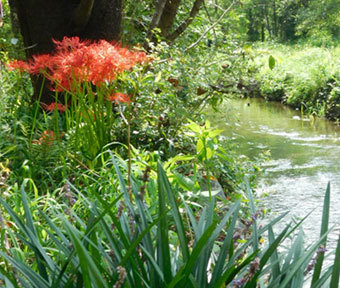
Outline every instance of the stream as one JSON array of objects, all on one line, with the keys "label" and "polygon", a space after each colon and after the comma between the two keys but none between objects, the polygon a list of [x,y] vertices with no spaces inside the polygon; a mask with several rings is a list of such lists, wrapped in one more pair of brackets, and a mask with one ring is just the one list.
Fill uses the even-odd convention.
[{"label": "stream", "polygon": [[252,159],[269,149],[272,159],[264,164],[265,171],[261,177],[257,190],[257,198],[261,199],[261,205],[270,210],[269,214],[273,216],[289,211],[289,215],[285,221],[289,221],[293,215],[302,218],[309,212],[315,209],[303,224],[303,228],[307,243],[318,239],[320,232],[323,200],[328,181],[331,183],[331,198],[330,227],[335,226],[334,230],[328,236],[330,246],[335,248],[339,230],[340,216],[340,128],[333,123],[323,119],[315,119],[307,117],[301,117],[301,113],[279,103],[267,102],[262,99],[239,99],[226,102],[220,112],[209,116],[213,124],[224,130],[225,135],[235,143],[239,145],[238,151],[239,155],[245,155]]}]

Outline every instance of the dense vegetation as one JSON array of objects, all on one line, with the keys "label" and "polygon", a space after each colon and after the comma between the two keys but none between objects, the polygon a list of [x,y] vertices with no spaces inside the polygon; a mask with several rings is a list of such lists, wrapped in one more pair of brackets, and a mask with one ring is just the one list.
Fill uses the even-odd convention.
[{"label": "dense vegetation", "polygon": [[[26,60],[23,45],[14,11],[10,14],[8,3],[4,3],[5,19],[0,32],[1,50],[0,95],[2,103],[0,110],[0,204],[0,284],[5,287],[301,287],[309,280],[313,287],[338,287],[340,249],[326,253],[330,196],[330,185],[326,189],[319,241],[305,247],[301,225],[304,219],[278,230],[275,225],[282,220],[286,213],[269,221],[257,205],[253,195],[260,164],[237,158],[232,141],[221,136],[222,131],[211,126],[203,114],[206,108],[218,110],[222,102],[230,95],[263,97],[301,108],[306,112],[339,119],[339,66],[336,60],[338,49],[333,48],[338,38],[338,1],[291,0],[287,1],[196,1],[179,4],[170,23],[162,20],[152,29],[154,1],[125,1],[122,46],[105,41],[84,41],[75,36],[54,40],[54,50]],[[42,79],[54,101],[50,103],[40,101],[46,89],[34,89],[36,78]],[[335,255],[334,261],[324,262],[326,254]],[[283,41],[296,41],[288,46]],[[272,40],[264,43],[250,42]]]}]

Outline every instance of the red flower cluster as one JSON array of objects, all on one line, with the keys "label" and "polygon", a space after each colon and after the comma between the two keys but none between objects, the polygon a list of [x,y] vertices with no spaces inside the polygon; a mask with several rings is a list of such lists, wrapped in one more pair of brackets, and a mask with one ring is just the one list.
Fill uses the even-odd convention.
[{"label": "red flower cluster", "polygon": [[43,108],[47,111],[55,111],[56,109],[60,112],[64,112],[67,108],[66,106],[60,103],[56,103],[54,102],[49,105],[45,105],[47,104],[42,103]]},{"label": "red flower cluster", "polygon": [[130,96],[123,93],[117,92],[119,93],[115,93],[107,97],[107,100],[115,102],[116,104],[123,103],[130,103],[131,101]]},{"label": "red flower cluster", "polygon": [[[33,140],[32,144],[45,145],[50,146],[54,143],[53,142],[57,140],[57,138],[55,134],[54,135],[54,131],[50,130],[51,131],[44,130],[42,136],[38,139],[40,140]],[[64,135],[62,132],[60,135],[60,137],[61,139]]]},{"label": "red flower cluster", "polygon": [[56,48],[54,53],[50,54],[36,55],[27,63],[23,61],[19,61],[15,60],[9,64],[9,69],[18,69],[21,71],[26,71],[32,74],[42,74],[50,81],[56,85],[54,89],[58,91],[72,90],[74,84],[78,84],[84,82],[89,82],[95,85],[100,85],[105,82],[112,82],[118,74],[130,69],[137,64],[146,62],[149,60],[147,56],[144,52],[132,51],[118,45],[110,43],[104,40],[99,40],[98,42],[82,41],[77,37],[69,38],[65,37],[62,41],[53,40]]}]

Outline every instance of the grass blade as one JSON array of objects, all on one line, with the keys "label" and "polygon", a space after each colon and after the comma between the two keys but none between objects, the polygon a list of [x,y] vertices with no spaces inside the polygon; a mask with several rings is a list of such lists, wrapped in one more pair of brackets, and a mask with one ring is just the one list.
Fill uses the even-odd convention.
[{"label": "grass blade", "polygon": [[14,268],[24,276],[25,276],[27,280],[31,282],[36,288],[48,288],[50,287],[49,283],[45,279],[19,260],[14,259],[5,254],[1,252],[0,251],[0,255],[5,259],[12,264]]},{"label": "grass blade", "polygon": [[240,207],[240,201],[237,201],[234,206],[235,208],[234,215],[229,226],[227,231],[225,240],[224,240],[222,248],[220,250],[219,254],[213,273],[212,278],[209,284],[210,287],[216,287],[216,282],[219,276],[222,275],[224,264],[229,251],[230,246],[234,244],[232,242],[233,238],[233,234],[237,219],[238,219],[238,214]]},{"label": "grass blade", "polygon": [[73,244],[78,256],[82,273],[83,283],[86,288],[92,288],[92,283],[97,287],[107,287],[106,281],[103,278],[97,266],[83,244],[81,239],[77,236],[78,232],[76,230],[68,221],[64,220],[65,227],[72,240]]},{"label": "grass blade", "polygon": [[336,251],[333,267],[332,271],[332,275],[331,279],[330,288],[338,288],[339,286],[340,265],[340,233],[339,236]]},{"label": "grass blade", "polygon": [[256,213],[256,209],[254,199],[251,191],[250,188],[248,179],[246,178],[245,180],[246,184],[246,188],[248,199],[249,197],[250,204],[250,208],[253,220],[253,225],[252,223],[253,231],[253,251],[257,251],[258,249],[258,234],[256,217],[254,217]]},{"label": "grass blade", "polygon": [[[321,243],[323,243],[324,239],[325,239],[327,234],[324,234],[317,242],[312,245],[310,249],[297,261],[295,263],[290,269],[286,276],[280,284],[281,286],[279,287],[285,287],[293,278],[303,265],[306,265],[311,258],[313,254],[320,244]],[[328,230],[327,233],[329,232]]]},{"label": "grass blade", "polygon": [[[188,278],[191,274],[191,272],[193,268],[203,249],[205,248],[206,244],[209,240],[217,225],[217,222],[213,222],[210,227],[208,227],[199,240],[196,244],[192,252],[188,261],[183,268],[179,271],[177,273],[170,284],[169,283],[168,288],[170,288],[177,287],[175,288],[185,287],[186,282]],[[180,284],[178,282],[181,280]]]},{"label": "grass blade", "polygon": [[158,176],[161,180],[161,181],[163,192],[163,194],[165,190],[171,207],[173,217],[176,225],[176,228],[179,239],[184,261],[185,262],[188,260],[189,256],[189,252],[187,240],[183,223],[181,215],[180,215],[176,201],[168,179],[163,168],[161,166],[159,162],[158,164]]},{"label": "grass blade", "polygon": [[[272,269],[271,279],[276,279],[280,274],[280,269],[279,258],[277,250],[275,250],[272,255],[270,259],[272,264],[271,263]],[[275,239],[273,230],[271,225],[270,224],[268,231],[268,235],[269,245],[271,245],[274,243]]]},{"label": "grass blade", "polygon": [[[321,228],[320,237],[327,233],[328,229],[329,218],[330,200],[330,182],[328,182],[328,183],[324,200],[323,208],[322,223]],[[318,280],[321,274],[322,266],[324,258],[324,253],[320,253],[317,258],[317,260],[314,269],[311,286],[312,287],[314,283]],[[324,249],[326,246],[327,237],[325,237],[323,242],[319,244],[322,245]]]},{"label": "grass blade", "polygon": [[[158,186],[158,195],[159,205],[158,209],[160,221],[157,231],[157,262],[163,272],[164,270],[164,279],[166,283],[170,282],[172,278],[171,269],[170,249],[168,235],[168,229],[169,229],[167,217],[165,214],[167,213],[165,194],[167,193],[164,190],[164,180],[161,176],[160,165],[158,165],[158,180],[157,178]],[[158,287],[162,286],[161,283],[158,283]]]}]

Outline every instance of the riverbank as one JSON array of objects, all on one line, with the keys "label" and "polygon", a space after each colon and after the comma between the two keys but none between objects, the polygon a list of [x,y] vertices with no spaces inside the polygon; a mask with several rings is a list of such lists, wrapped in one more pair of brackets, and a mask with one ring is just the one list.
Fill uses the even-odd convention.
[{"label": "riverbank", "polygon": [[242,95],[249,96],[262,97],[270,101],[277,101],[300,110],[305,114],[322,116],[335,121],[340,119],[340,63],[338,59],[340,58],[340,48],[336,48],[314,47],[302,45],[285,45],[277,44],[261,43],[249,48],[245,49],[245,67],[240,69],[247,72],[238,84]]}]

